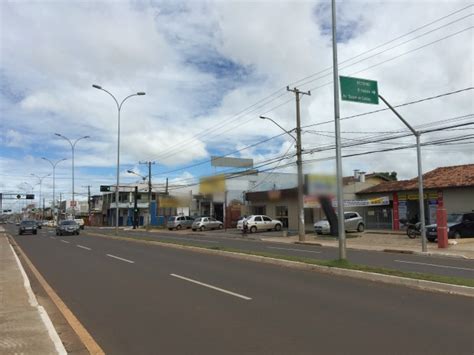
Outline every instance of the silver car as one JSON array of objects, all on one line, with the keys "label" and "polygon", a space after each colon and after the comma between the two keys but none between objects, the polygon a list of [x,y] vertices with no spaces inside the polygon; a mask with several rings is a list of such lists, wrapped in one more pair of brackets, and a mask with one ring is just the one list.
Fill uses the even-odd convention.
[{"label": "silver car", "polygon": [[222,229],[223,227],[223,223],[211,217],[199,217],[194,220],[192,227],[191,227],[193,231],[199,230],[202,231],[208,229]]},{"label": "silver car", "polygon": [[[252,215],[246,218],[246,222],[247,220],[248,230],[252,233],[259,231],[267,231],[274,230],[278,231],[282,229],[282,222],[279,220],[273,219],[268,216],[264,215]],[[243,218],[237,222],[237,229],[242,230],[243,228]]]},{"label": "silver car", "polygon": [[170,218],[169,216],[167,223],[167,227],[170,231],[174,229],[179,230],[183,228],[191,228],[192,224],[193,224],[194,218],[187,216],[171,216]]},{"label": "silver car", "polygon": [[[345,230],[350,231],[354,230],[358,232],[363,232],[365,228],[365,223],[362,217],[356,212],[344,212],[345,222]],[[315,232],[318,234],[330,234],[330,225],[327,219],[317,221],[314,225]]]}]

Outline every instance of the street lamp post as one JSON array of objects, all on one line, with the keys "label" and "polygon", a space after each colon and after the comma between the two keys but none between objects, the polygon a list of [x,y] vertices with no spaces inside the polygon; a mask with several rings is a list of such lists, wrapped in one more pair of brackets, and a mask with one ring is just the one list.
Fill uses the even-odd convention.
[{"label": "street lamp post", "polygon": [[297,133],[296,137],[290,133],[292,131],[288,131],[271,118],[263,116],[260,116],[260,119],[269,120],[290,136],[296,143],[297,155],[296,153],[297,158],[298,188],[298,199],[299,221],[298,229],[299,235],[299,241],[305,241],[304,210],[304,193],[303,189],[304,181],[302,165],[302,156],[301,135],[299,132],[299,119],[298,122]]},{"label": "street lamp post", "polygon": [[72,153],[72,195],[73,219],[75,216],[75,198],[74,171],[74,159],[75,147],[78,142],[83,139],[87,139],[91,137],[89,136],[85,136],[78,138],[74,141],[72,141],[68,138],[58,133],[55,133],[55,135],[64,139],[71,145]]},{"label": "street lamp post", "polygon": [[53,222],[57,223],[56,203],[55,196],[55,171],[57,164],[68,159],[65,158],[61,159],[54,162],[47,158],[43,157],[42,158],[42,159],[50,163],[53,169],[53,201],[52,205],[53,211]]},{"label": "street lamp post", "polygon": [[115,196],[116,208],[115,234],[118,235],[119,217],[119,184],[120,180],[119,176],[120,172],[120,115],[122,106],[126,100],[134,96],[140,96],[145,95],[145,92],[139,92],[127,96],[119,103],[115,96],[107,90],[98,85],[94,84],[92,87],[105,92],[111,96],[115,102],[117,107],[118,116],[117,147],[117,151],[116,186],[116,192]]},{"label": "street lamp post", "polygon": [[[35,174],[32,173],[31,176],[38,178],[40,187],[39,200],[39,206],[41,209],[42,193],[42,183],[43,179],[51,175],[52,174],[48,174],[43,176],[39,176]],[[42,211],[41,214],[43,220],[44,218],[44,205],[43,203],[43,208],[40,210]]]}]

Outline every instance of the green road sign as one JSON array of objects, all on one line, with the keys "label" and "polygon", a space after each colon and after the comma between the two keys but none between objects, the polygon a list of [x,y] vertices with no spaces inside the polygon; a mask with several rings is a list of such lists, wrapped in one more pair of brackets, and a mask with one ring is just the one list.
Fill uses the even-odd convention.
[{"label": "green road sign", "polygon": [[340,76],[341,95],[341,99],[345,101],[350,101],[362,103],[373,104],[379,104],[378,96],[378,92],[377,81],[363,79],[357,78]]}]

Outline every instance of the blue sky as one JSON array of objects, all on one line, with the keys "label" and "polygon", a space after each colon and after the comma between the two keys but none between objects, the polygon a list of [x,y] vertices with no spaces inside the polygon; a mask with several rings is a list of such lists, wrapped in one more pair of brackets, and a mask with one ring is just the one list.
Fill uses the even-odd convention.
[{"label": "blue sky", "polygon": [[[142,160],[154,160],[155,181],[170,179],[189,181],[214,172],[209,163],[171,173],[166,172],[208,160],[213,155],[226,154],[281,133],[271,122],[257,119],[260,114],[271,116],[287,129],[295,127],[294,97],[284,88],[299,79],[300,90],[312,90],[312,96],[303,98],[301,109],[303,126],[333,119],[331,56],[330,8],[327,1],[234,2],[230,1],[135,2],[131,1],[88,3],[52,2],[1,2],[0,60],[0,191],[16,191],[22,182],[35,183],[30,173],[43,175],[51,172],[50,165],[40,159],[43,155],[51,159],[70,158],[70,149],[66,142],[54,136],[55,131],[72,138],[90,135],[90,139],[78,143],[76,154],[76,190],[85,191],[84,185],[92,185],[95,193],[101,184],[112,184],[115,176],[117,125],[115,104],[109,96],[90,86],[98,83],[121,98],[138,91],[146,91],[147,96],[133,97],[125,103],[122,112],[121,159],[122,182],[132,182],[138,179],[125,173],[128,168],[145,175],[145,167],[137,163]],[[434,32],[365,60],[342,67],[340,75],[356,75],[378,80],[380,89],[395,104],[471,86],[473,78],[462,74],[472,71],[472,31],[467,31],[408,55],[401,54],[472,25],[472,11],[472,7],[391,44],[395,45],[429,30]],[[469,5],[465,2],[447,1],[428,7],[426,2],[342,2],[338,5],[339,61],[356,56],[422,25]],[[472,95],[462,94],[401,110],[415,125],[473,112]],[[406,162],[414,159],[414,152],[404,151],[345,160],[346,175],[356,168],[368,171],[398,171],[400,177],[413,177],[414,168]],[[473,162],[468,146],[426,149],[424,164],[426,169],[458,162]],[[393,116],[384,113],[342,123],[342,129],[348,131],[382,131],[405,129]],[[236,154],[260,162],[292,152],[292,139],[283,136]],[[319,126],[329,137],[307,133],[303,134],[303,147],[310,148],[332,143],[333,124]],[[71,168],[69,160],[60,164],[57,171],[58,191],[70,193]],[[341,103],[341,115],[346,116],[375,109],[364,105]],[[307,172],[334,170],[334,161],[328,160],[304,166]],[[329,151],[308,157],[324,159],[334,154]],[[52,181],[46,179],[45,190],[50,195]],[[436,27],[457,19],[461,19],[440,29]],[[281,171],[295,171],[293,166]]]}]

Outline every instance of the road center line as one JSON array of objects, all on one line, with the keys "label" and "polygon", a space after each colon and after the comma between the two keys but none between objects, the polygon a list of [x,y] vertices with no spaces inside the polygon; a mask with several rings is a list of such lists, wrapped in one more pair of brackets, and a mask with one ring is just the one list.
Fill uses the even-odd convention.
[{"label": "road center line", "polygon": [[84,246],[80,245],[76,245],[77,247],[87,250],[91,250],[91,248]]},{"label": "road center line", "polygon": [[130,263],[134,263],[136,262],[126,259],[110,254],[105,254],[108,256],[112,258],[113,258],[126,262]]},{"label": "road center line", "polygon": [[66,243],[70,244],[69,243],[71,242],[67,241],[61,239],[61,242]]},{"label": "road center line", "polygon": [[474,269],[470,268],[458,267],[443,265],[434,264],[418,262],[409,261],[399,260],[394,260],[395,262],[412,264],[423,265],[435,267],[444,268],[457,269],[461,270],[474,271]]},{"label": "road center line", "polygon": [[321,251],[314,251],[306,250],[291,248],[272,247],[270,247],[268,246],[267,248],[272,249],[284,250],[293,251],[303,252],[312,253],[321,253]]},{"label": "road center line", "polygon": [[214,286],[195,280],[182,276],[175,274],[169,274],[172,276],[186,281],[200,285],[211,289],[225,293],[245,300],[251,300],[252,298],[236,293],[227,290]]}]

